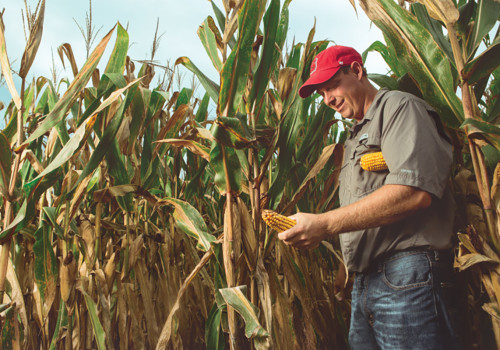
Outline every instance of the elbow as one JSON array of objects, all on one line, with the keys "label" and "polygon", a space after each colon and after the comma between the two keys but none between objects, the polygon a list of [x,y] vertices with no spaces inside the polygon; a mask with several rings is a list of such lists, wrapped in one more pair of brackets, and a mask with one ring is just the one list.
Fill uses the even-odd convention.
[{"label": "elbow", "polygon": [[422,210],[428,208],[432,203],[432,197],[428,192],[422,191],[418,191],[418,193],[416,197],[415,198],[416,201],[415,206],[417,210]]}]

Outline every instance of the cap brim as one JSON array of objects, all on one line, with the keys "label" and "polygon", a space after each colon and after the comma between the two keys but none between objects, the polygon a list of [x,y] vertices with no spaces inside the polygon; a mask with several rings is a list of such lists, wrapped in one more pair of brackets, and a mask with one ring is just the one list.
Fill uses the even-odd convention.
[{"label": "cap brim", "polygon": [[312,76],[303,84],[299,90],[299,95],[301,98],[305,98],[309,96],[317,89],[318,85],[320,85],[331,79],[337,72],[340,67],[341,66],[327,69],[317,72]]}]

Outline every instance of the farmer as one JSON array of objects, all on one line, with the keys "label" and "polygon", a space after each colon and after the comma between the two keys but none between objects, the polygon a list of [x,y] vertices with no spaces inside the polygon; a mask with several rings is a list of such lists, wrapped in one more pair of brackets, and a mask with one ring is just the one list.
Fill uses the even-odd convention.
[{"label": "farmer", "polygon": [[[309,78],[298,92],[303,99],[317,91],[327,106],[354,122],[345,145],[344,160],[340,175],[340,208],[320,214],[299,213],[291,216],[297,223],[294,227],[279,234],[279,238],[292,247],[304,249],[317,247],[321,241],[339,235],[346,268],[355,276],[352,294],[352,305],[349,341],[352,349],[458,349],[450,317],[447,294],[453,278],[453,255],[454,238],[453,231],[454,201],[447,183],[452,162],[452,147],[436,113],[426,102],[412,95],[398,91],[378,90],[369,82],[360,54],[352,48],[338,45],[327,48],[316,56],[312,63]],[[381,150],[389,170],[377,171],[364,171],[360,165],[360,156]]]}]

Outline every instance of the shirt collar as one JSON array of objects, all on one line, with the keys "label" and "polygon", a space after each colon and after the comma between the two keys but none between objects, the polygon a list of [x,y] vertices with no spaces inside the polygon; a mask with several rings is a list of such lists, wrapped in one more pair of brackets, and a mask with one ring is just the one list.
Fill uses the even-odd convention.
[{"label": "shirt collar", "polygon": [[372,120],[374,115],[372,111],[376,109],[379,105],[381,102],[381,97],[390,90],[386,89],[388,88],[381,88],[377,93],[373,101],[367,111],[365,115],[361,121],[355,121],[354,123],[349,130],[350,134],[350,138],[352,138],[362,127],[364,125],[368,122]]}]

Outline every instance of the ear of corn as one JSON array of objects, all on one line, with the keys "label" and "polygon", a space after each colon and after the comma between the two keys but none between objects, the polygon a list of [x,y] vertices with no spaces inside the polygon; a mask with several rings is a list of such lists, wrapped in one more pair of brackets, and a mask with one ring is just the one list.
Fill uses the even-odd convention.
[{"label": "ear of corn", "polygon": [[361,157],[360,162],[362,169],[366,170],[367,171],[379,171],[388,169],[388,167],[383,157],[382,152],[373,152],[375,153],[370,153],[365,155]]},{"label": "ear of corn", "polygon": [[296,221],[285,216],[277,213],[271,210],[265,209],[262,212],[262,217],[265,223],[271,228],[277,231],[277,232],[281,232],[286,230],[292,227],[296,224]]}]

